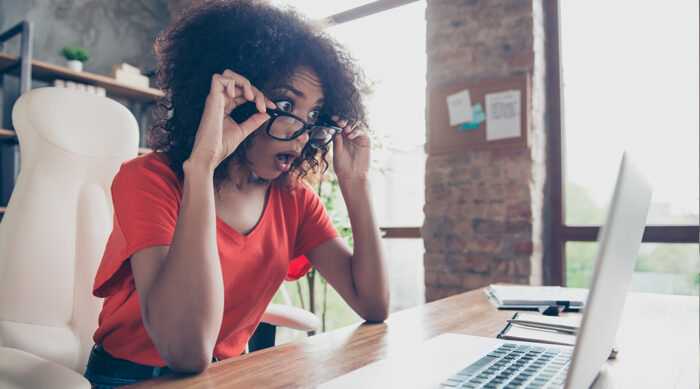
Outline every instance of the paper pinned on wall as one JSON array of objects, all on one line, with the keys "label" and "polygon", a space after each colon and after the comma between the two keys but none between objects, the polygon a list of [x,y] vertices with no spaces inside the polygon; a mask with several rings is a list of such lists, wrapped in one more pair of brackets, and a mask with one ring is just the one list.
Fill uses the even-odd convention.
[{"label": "paper pinned on wall", "polygon": [[520,137],[521,133],[521,94],[519,90],[511,90],[502,92],[485,95],[486,113],[486,139],[489,141],[516,137]]},{"label": "paper pinned on wall", "polygon": [[472,108],[472,121],[463,124],[459,129],[462,130],[477,130],[480,123],[485,120],[485,115],[481,103],[476,103]]},{"label": "paper pinned on wall", "polygon": [[472,108],[469,91],[465,89],[464,90],[446,97],[447,102],[450,126],[454,126],[473,121],[472,120]]}]

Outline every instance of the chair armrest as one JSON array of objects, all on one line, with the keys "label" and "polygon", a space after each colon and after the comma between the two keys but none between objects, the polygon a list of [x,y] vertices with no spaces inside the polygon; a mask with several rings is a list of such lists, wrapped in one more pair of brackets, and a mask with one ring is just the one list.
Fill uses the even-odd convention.
[{"label": "chair armrest", "polygon": [[7,389],[34,388],[38,389],[49,388],[66,388],[91,389],[91,384],[87,379],[73,370],[58,364],[21,350],[7,347],[0,347],[0,388]]},{"label": "chair armrest", "polygon": [[303,309],[291,306],[278,304],[270,304],[266,310],[262,317],[262,322],[277,326],[282,326],[303,331],[312,331],[320,327],[321,323],[320,319],[314,314]]}]

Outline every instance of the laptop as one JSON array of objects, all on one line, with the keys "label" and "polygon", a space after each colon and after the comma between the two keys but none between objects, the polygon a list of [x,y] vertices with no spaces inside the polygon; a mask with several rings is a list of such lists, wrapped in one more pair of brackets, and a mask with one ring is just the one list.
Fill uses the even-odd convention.
[{"label": "laptop", "polygon": [[319,388],[545,388],[558,388],[577,389],[591,386],[607,359],[613,346],[644,229],[651,198],[651,186],[625,152],[622,158],[606,222],[599,234],[599,247],[594,271],[575,346],[570,347],[456,334],[443,334],[425,342],[413,353],[381,360],[340,376],[323,384]]}]

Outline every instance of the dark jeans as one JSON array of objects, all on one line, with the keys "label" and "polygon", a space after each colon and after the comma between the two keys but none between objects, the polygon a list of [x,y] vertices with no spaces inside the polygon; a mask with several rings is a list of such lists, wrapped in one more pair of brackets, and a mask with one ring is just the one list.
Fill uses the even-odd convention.
[{"label": "dark jeans", "polygon": [[90,381],[94,389],[110,389],[131,384],[164,375],[173,372],[167,367],[157,367],[144,365],[126,360],[115,358],[108,353],[100,346],[95,345],[92,349],[84,376]]},{"label": "dark jeans", "polygon": [[[113,357],[100,346],[95,345],[92,349],[84,376],[90,381],[94,389],[110,389],[135,383],[158,377],[163,375],[172,373],[172,370],[166,366],[162,367],[149,366]],[[216,357],[211,360],[216,363]]]}]

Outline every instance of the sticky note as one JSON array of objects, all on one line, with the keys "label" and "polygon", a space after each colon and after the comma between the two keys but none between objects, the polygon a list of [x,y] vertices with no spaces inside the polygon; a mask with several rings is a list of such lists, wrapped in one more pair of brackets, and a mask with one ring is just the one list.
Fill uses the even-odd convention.
[{"label": "sticky note", "polygon": [[468,90],[464,90],[446,97],[449,117],[450,126],[454,126],[473,121],[472,120],[472,109],[469,91]]},{"label": "sticky note", "polygon": [[478,123],[473,122],[469,122],[464,124],[460,127],[460,130],[474,130],[478,128]]},{"label": "sticky note", "polygon": [[472,107],[472,122],[477,123],[477,124],[483,122],[486,118],[482,105],[479,102]]}]

